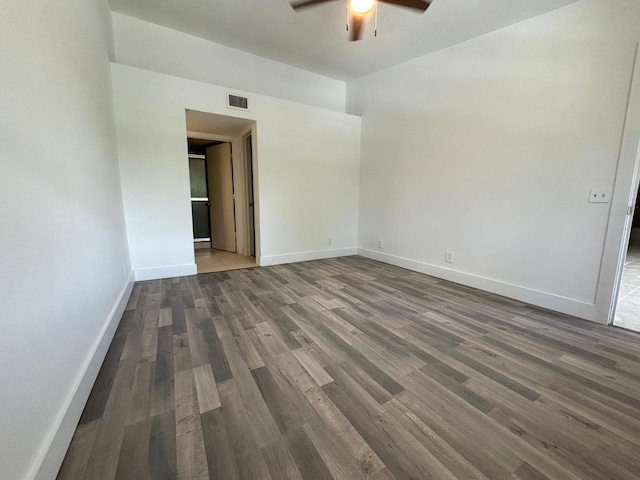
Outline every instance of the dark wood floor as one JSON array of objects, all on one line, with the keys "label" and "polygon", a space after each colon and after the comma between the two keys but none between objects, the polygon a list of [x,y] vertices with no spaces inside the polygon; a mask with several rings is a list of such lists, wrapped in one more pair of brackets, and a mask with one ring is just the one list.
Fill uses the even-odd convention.
[{"label": "dark wood floor", "polygon": [[126,479],[290,479],[323,480],[492,479],[533,480],[640,479],[640,335],[557,315],[530,306],[359,257],[350,257],[256,269],[210,274],[137,284],[87,405],[58,478],[95,480]]}]

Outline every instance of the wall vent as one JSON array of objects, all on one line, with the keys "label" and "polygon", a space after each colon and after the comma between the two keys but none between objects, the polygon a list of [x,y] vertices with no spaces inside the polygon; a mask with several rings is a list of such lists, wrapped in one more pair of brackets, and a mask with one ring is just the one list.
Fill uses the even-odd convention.
[{"label": "wall vent", "polygon": [[247,97],[237,95],[228,93],[227,96],[227,107],[229,108],[242,110],[249,111],[249,101]]}]

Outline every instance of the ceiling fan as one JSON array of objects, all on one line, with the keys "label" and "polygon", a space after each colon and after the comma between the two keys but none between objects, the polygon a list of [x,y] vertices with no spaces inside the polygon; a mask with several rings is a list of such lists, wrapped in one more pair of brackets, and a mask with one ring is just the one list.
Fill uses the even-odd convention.
[{"label": "ceiling fan", "polygon": [[[362,26],[365,17],[375,11],[376,23],[376,36],[377,34],[377,3],[380,2],[417,10],[423,12],[428,8],[433,0],[347,0],[348,12],[347,31],[351,31],[350,40],[353,41],[361,40]],[[337,0],[302,0],[291,3],[292,9],[297,10]]]}]

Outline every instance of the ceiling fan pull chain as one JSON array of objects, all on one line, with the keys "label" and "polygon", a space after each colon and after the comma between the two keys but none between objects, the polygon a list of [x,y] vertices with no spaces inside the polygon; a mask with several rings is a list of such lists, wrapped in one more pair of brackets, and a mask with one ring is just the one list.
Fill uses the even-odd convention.
[{"label": "ceiling fan pull chain", "polygon": [[374,37],[377,37],[378,23],[378,2],[376,2],[375,5],[375,22],[374,33]]},{"label": "ceiling fan pull chain", "polygon": [[350,5],[350,0],[346,0],[347,13],[346,30],[348,33],[349,29],[350,16],[351,12]]}]

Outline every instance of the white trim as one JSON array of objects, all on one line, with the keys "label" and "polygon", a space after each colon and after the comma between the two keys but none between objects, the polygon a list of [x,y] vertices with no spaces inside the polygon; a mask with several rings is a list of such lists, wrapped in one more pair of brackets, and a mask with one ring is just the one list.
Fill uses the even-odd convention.
[{"label": "white trim", "polygon": [[[241,136],[242,150],[243,156],[242,160],[244,175],[243,183],[244,187],[244,196],[243,201],[245,208],[245,215],[243,228],[244,230],[244,246],[246,255],[255,255],[255,232],[256,228],[255,221],[255,194],[253,194],[253,152],[252,129],[250,129]],[[253,195],[253,204],[251,207],[249,195],[251,191]],[[252,239],[254,243],[254,247],[252,252],[251,245]],[[253,240],[251,236],[252,225],[253,227]]]},{"label": "white trim", "polygon": [[202,160],[206,159],[206,156],[203,154],[195,154],[189,153],[188,156],[189,159],[193,159]]},{"label": "white trim", "polygon": [[209,198],[207,197],[191,197],[191,201],[194,202],[200,202],[209,201]]},{"label": "white trim", "polygon": [[618,261],[616,273],[614,279],[612,294],[609,306],[609,310],[607,319],[607,323],[611,325],[614,324],[616,310],[623,273],[631,236],[633,219],[635,211],[636,197],[638,192],[640,180],[640,142],[639,144],[632,179],[627,211],[624,217],[625,218],[622,237],[622,241],[618,255]]},{"label": "white trim", "polygon": [[197,267],[195,263],[188,264],[147,268],[135,269],[135,281],[141,281],[152,280],[185,276],[196,275],[197,273]]},{"label": "white trim", "polygon": [[48,480],[56,477],[71,441],[84,408],[119,323],[126,307],[134,285],[133,272],[130,272],[125,284],[119,294],[117,299],[79,371],[52,428],[42,443],[27,479],[36,480]]},{"label": "white trim", "polygon": [[260,167],[258,141],[258,123],[253,123],[251,130],[253,181],[254,209],[254,214],[255,256],[258,260],[262,254],[262,238],[261,234],[262,230],[261,217],[261,207],[260,184]]},{"label": "white trim", "polygon": [[288,254],[284,254],[268,256],[264,256],[257,258],[259,266],[267,266],[306,261],[331,258],[354,255],[357,255],[357,248],[348,248],[324,250],[319,251],[303,252]]},{"label": "white trim", "polygon": [[595,304],[525,287],[450,269],[373,250],[358,247],[358,255],[449,281],[518,300],[527,303],[589,320],[594,320]]}]

